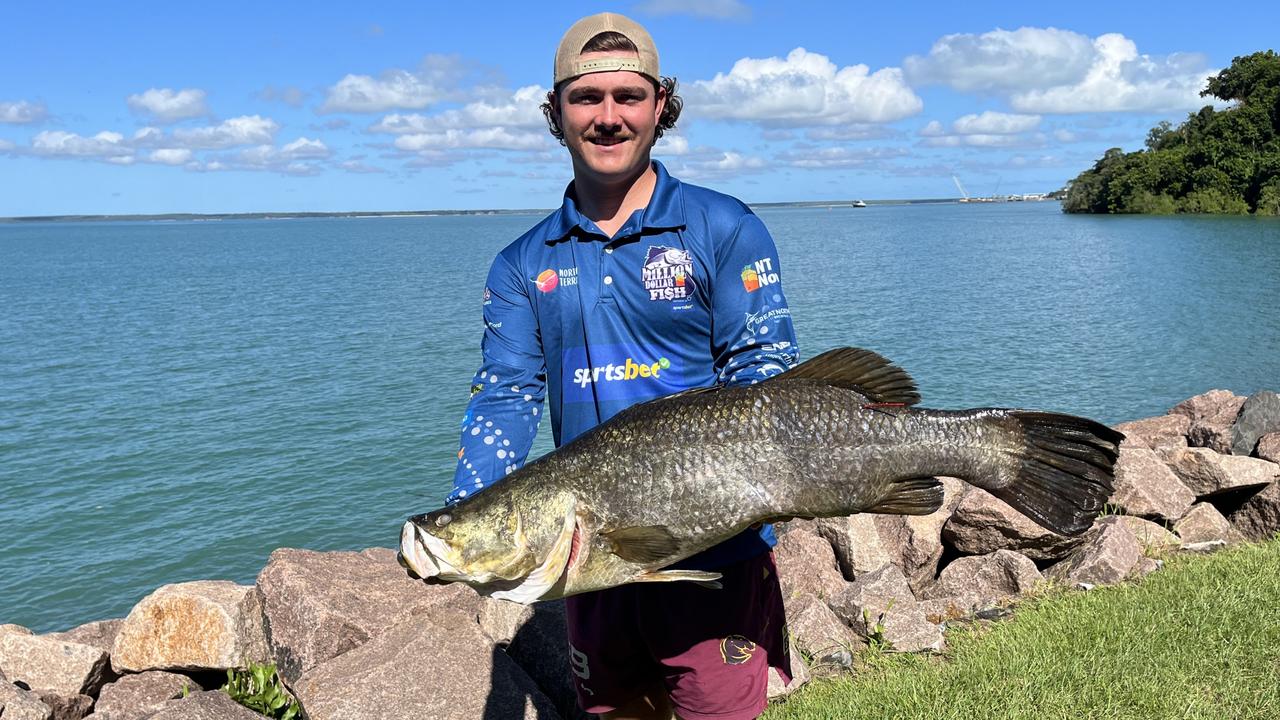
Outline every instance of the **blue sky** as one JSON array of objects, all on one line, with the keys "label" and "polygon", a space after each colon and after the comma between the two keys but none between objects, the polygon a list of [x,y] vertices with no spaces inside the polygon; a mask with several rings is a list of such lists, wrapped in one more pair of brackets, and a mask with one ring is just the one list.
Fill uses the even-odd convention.
[{"label": "blue sky", "polygon": [[755,202],[956,196],[953,174],[975,195],[1052,191],[1112,147],[1139,149],[1149,127],[1163,119],[1177,123],[1206,102],[1196,95],[1204,80],[1242,54],[1275,47],[1280,3],[969,2],[945,3],[751,2],[747,0],[649,0],[597,3],[445,2],[105,3],[6,1],[0,11],[0,216],[48,214],[546,208],[556,206],[571,172],[565,151],[547,134],[537,105],[550,80],[554,48],[563,31],[581,15],[606,10],[625,13],[646,25],[658,44],[664,74],[677,76],[686,105],[679,127],[654,150],[675,175]]}]

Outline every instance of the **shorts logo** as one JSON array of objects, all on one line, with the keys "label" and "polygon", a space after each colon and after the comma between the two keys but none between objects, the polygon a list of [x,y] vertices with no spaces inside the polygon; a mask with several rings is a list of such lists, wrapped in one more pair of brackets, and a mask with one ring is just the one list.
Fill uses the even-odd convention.
[{"label": "shorts logo", "polygon": [[774,284],[779,281],[779,274],[772,269],[772,258],[764,258],[744,267],[741,274],[744,289],[749,293],[754,292],[762,287]]},{"label": "shorts logo", "polygon": [[694,288],[692,257],[686,250],[661,246],[650,246],[642,272],[643,287],[648,291],[650,300],[682,301],[692,297]]},{"label": "shorts logo", "polygon": [[720,645],[721,653],[725,664],[734,665],[741,665],[750,661],[758,647],[756,643],[740,635],[731,635],[722,640]]},{"label": "shorts logo", "polygon": [[570,644],[569,649],[571,670],[576,676],[584,680],[590,679],[590,672],[588,662],[588,658],[585,653],[577,649]]},{"label": "shorts logo", "polygon": [[559,277],[555,270],[551,269],[546,269],[539,274],[533,281],[540,292],[549,293],[556,289],[559,284]]}]

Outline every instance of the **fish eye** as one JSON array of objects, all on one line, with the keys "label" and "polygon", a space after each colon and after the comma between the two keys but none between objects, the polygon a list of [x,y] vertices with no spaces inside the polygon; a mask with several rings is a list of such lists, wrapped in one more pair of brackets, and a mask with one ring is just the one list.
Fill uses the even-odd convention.
[{"label": "fish eye", "polygon": [[442,513],[436,517],[435,522],[436,526],[441,528],[445,526],[450,523],[452,519],[450,514],[446,513]]}]

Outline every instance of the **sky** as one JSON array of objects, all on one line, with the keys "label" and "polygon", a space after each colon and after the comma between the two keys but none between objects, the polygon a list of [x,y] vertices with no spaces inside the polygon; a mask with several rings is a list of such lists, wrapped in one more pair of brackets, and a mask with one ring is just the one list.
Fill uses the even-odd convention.
[{"label": "sky", "polygon": [[1211,100],[1198,95],[1205,81],[1240,55],[1277,48],[1280,2],[1017,2],[879,3],[725,0],[638,0],[600,3],[454,2],[423,0],[183,3],[131,0],[114,3],[5,0],[0,5],[0,216],[98,214],[550,208],[558,206],[571,172],[567,152],[549,135],[538,107],[551,82],[554,51],[561,35],[579,17],[601,11],[621,12],[644,24],[658,44],[663,74],[677,78],[685,106],[678,125],[653,150],[674,176],[755,202],[958,197],[957,179],[971,196],[1058,190],[1111,147],[1139,150],[1150,128],[1164,119],[1176,124]]}]

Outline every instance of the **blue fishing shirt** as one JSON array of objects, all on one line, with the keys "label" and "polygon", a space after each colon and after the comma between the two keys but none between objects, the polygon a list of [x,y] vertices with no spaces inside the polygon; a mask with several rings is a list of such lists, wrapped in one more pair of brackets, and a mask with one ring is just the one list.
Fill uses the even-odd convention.
[{"label": "blue fishing shirt", "polygon": [[[633,404],[695,387],[756,383],[793,366],[798,358],[797,342],[781,283],[781,267],[773,240],[759,218],[744,204],[729,196],[676,180],[655,160],[657,182],[648,207],[635,211],[611,239],[578,210],[572,182],[559,208],[499,253],[489,272],[483,296],[483,362],[474,379],[471,398],[462,423],[461,444],[450,505],[521,468],[533,442],[544,401],[548,399],[555,445],[560,447]],[[766,551],[776,542],[771,524],[758,531],[748,531],[672,567],[710,570]]]}]

